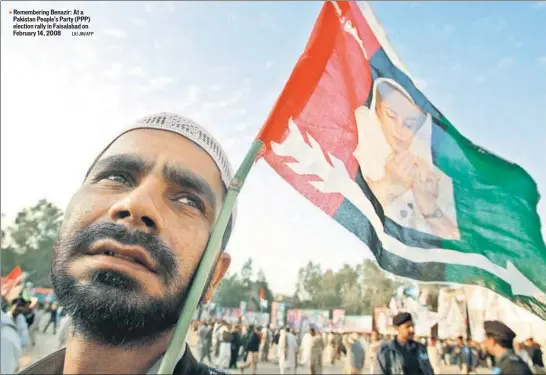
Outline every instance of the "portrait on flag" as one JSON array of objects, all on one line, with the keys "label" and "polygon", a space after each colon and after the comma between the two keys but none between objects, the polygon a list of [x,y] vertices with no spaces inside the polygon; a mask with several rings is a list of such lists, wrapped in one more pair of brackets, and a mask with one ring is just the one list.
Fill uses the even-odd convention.
[{"label": "portrait on flag", "polygon": [[369,108],[364,105],[357,108],[355,113],[358,135],[358,143],[354,155],[358,162],[364,179],[383,208],[385,215],[402,226],[408,227],[449,239],[457,239],[459,235],[454,204],[452,180],[433,164],[431,142],[432,125],[431,116],[420,108],[405,89],[397,82],[388,78],[377,78],[373,84]]}]

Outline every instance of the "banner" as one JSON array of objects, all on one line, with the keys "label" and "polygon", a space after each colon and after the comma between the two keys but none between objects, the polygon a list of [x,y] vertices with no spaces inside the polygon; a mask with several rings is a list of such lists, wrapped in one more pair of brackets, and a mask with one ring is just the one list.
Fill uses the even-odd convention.
[{"label": "banner", "polygon": [[491,291],[481,287],[475,286],[465,286],[464,291],[466,298],[468,309],[469,321],[472,338],[477,341],[483,341],[484,335],[483,323],[487,320],[497,320],[501,321],[510,327],[517,335],[516,340],[522,341],[531,336],[544,347],[546,344],[546,322],[524,309],[516,305],[509,300]]},{"label": "banner", "polygon": [[467,323],[466,302],[465,293],[463,288],[457,288],[453,289],[449,288],[442,288],[439,293],[438,306],[438,314],[440,318],[438,324],[438,336],[440,339],[455,338],[459,336],[467,337]]},{"label": "banner", "polygon": [[289,309],[286,314],[287,318],[287,326],[294,329],[298,329],[300,328],[301,316],[301,310],[299,309]]},{"label": "banner", "polygon": [[324,330],[327,326],[327,324],[329,317],[329,310],[301,310],[300,326],[300,330],[304,331],[308,330],[312,326],[313,326],[320,330]]},{"label": "banner", "polygon": [[371,333],[372,329],[373,317],[371,316],[363,315],[355,316],[347,315],[344,317],[343,330],[346,333],[352,332],[363,333]]},{"label": "banner", "polygon": [[243,321],[248,324],[252,324],[256,326],[269,327],[270,315],[269,313],[264,313],[251,311],[247,311],[243,317]]},{"label": "banner", "polygon": [[331,328],[330,326],[331,331],[338,332],[343,329],[344,325],[345,314],[345,310],[343,309],[334,309],[332,312],[332,317]]},{"label": "banner", "polygon": [[286,304],[282,302],[272,302],[271,307],[271,323],[275,328],[284,327],[285,323],[284,321],[284,317],[286,312]]},{"label": "banner", "polygon": [[240,309],[241,308],[231,308],[217,307],[216,309],[216,313],[215,315],[217,320],[223,320],[231,324],[233,324],[238,323],[241,316]]},{"label": "banner", "polygon": [[430,311],[427,305],[428,293],[427,291],[422,291],[417,287],[400,287],[391,300],[389,305],[391,316],[393,316],[401,312],[407,312],[411,314],[414,323],[415,335],[418,336],[426,337],[430,336],[432,327],[438,323],[438,313]]},{"label": "banner", "polygon": [[392,319],[391,312],[389,308],[374,308],[374,314],[375,328],[377,332],[383,335],[391,334],[395,332],[392,324]]}]

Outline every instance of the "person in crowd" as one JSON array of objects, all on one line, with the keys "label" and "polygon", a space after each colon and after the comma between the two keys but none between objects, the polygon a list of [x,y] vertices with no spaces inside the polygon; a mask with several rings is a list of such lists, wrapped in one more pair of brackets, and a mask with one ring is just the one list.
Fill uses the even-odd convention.
[{"label": "person in crowd", "polygon": [[324,344],[322,338],[320,334],[315,327],[311,327],[309,331],[309,337],[310,335],[309,343],[308,366],[309,374],[322,374]]},{"label": "person in crowd", "polygon": [[520,341],[514,339],[513,346],[515,354],[519,356],[529,367],[532,371],[533,369],[533,361],[525,347]]},{"label": "person in crowd", "polygon": [[239,370],[240,368],[242,374],[244,370],[250,367],[253,375],[256,374],[261,340],[261,334],[262,330],[260,326],[254,327],[250,326],[249,329],[251,332],[249,339],[246,345],[246,349],[248,353],[248,357],[245,363],[239,365]]},{"label": "person in crowd", "polygon": [[381,335],[375,330],[373,330],[371,334],[370,340],[370,344],[367,353],[368,357],[366,361],[370,364],[370,368],[372,375],[374,372],[374,367],[376,362],[376,358],[377,352],[380,346],[382,345],[383,341]]},{"label": "person in crowd", "polygon": [[246,363],[248,359],[248,353],[247,346],[254,331],[254,329],[253,325],[250,325],[246,326],[245,331],[243,335],[243,340],[241,350],[242,350],[241,357],[243,362]]},{"label": "person in crowd", "polygon": [[287,356],[286,360],[288,373],[293,374],[297,373],[298,357],[298,351],[300,347],[297,337],[296,332],[294,328],[289,328],[291,329],[287,329]]},{"label": "person in crowd", "polygon": [[60,318],[58,336],[57,336],[59,344],[58,348],[63,348],[66,344],[68,337],[70,328],[71,320],[64,309],[63,309],[60,314]]},{"label": "person in crowd", "polygon": [[478,357],[476,349],[473,344],[471,338],[467,338],[465,345],[461,348],[461,360],[462,364],[461,369],[461,373],[464,374],[476,373],[476,371],[478,364]]},{"label": "person in crowd", "polygon": [[414,324],[410,313],[403,312],[396,315],[393,319],[393,324],[396,328],[397,334],[393,341],[384,343],[377,352],[376,363],[374,367],[374,372],[378,374],[391,375],[397,374],[412,375],[435,375],[429,360],[426,347],[414,340]]},{"label": "person in crowd", "polygon": [[329,361],[331,365],[334,365],[337,355],[336,336],[334,332],[330,332],[328,335],[327,341],[328,349],[328,353]]},{"label": "person in crowd", "polygon": [[217,367],[221,369],[226,369],[229,367],[231,356],[231,344],[233,337],[230,325],[223,321],[219,330],[219,337],[220,345]]},{"label": "person in crowd", "polygon": [[34,318],[33,323],[30,327],[30,335],[31,341],[33,346],[35,346],[37,341],[37,335],[40,330],[40,324],[46,314],[44,305],[40,302],[37,302],[33,309],[34,311]]},{"label": "person in crowd", "polygon": [[288,356],[288,338],[287,340],[288,332],[288,328],[281,328],[279,331],[279,340],[277,348],[278,352],[279,366],[280,374],[284,374],[286,369],[287,363],[286,361]]},{"label": "person in crowd", "polygon": [[26,347],[30,344],[30,335],[27,320],[25,317],[25,313],[27,313],[29,308],[29,302],[21,297],[17,297],[11,301],[11,308],[8,313],[12,318],[17,328],[20,339],[22,349]]},{"label": "person in crowd", "polygon": [[199,361],[202,362],[207,358],[209,363],[212,363],[211,354],[211,345],[212,345],[211,341],[212,337],[211,332],[211,328],[207,322],[203,322],[201,326],[198,331],[198,339],[197,348],[199,355]]},{"label": "person in crowd", "polygon": [[50,315],[50,318],[43,331],[45,334],[50,325],[53,325],[53,335],[56,335],[57,327],[58,309],[58,305],[55,303],[51,303],[47,311]]},{"label": "person in crowd", "polygon": [[463,372],[463,365],[464,363],[462,355],[462,350],[464,346],[464,340],[463,336],[457,336],[455,344],[452,349],[452,361],[454,361],[457,366],[458,366],[461,373]]},{"label": "person in crowd", "polygon": [[338,361],[341,360],[341,355],[345,356],[347,352],[345,347],[343,343],[343,336],[342,334],[338,332],[336,335],[337,356],[336,358]]},{"label": "person in crowd", "polygon": [[345,337],[344,344],[347,349],[347,355],[344,368],[344,374],[362,374],[364,368],[365,362],[365,351],[363,346],[360,340],[360,336],[356,333],[351,333]]},{"label": "person in crowd", "polygon": [[271,334],[269,328],[265,325],[262,329],[261,336],[262,340],[260,346],[260,361],[264,362],[268,362],[268,358],[270,347]]},{"label": "person in crowd", "polygon": [[[89,169],[81,186],[69,202],[53,252],[51,277],[56,299],[66,310],[72,321],[66,347],[25,368],[22,374],[157,373],[185,303],[191,285],[225,198],[232,175],[227,156],[215,139],[197,123],[176,114],[158,113],[140,119],[111,142],[102,150]],[[232,215],[224,239],[214,251],[217,255],[201,300],[208,302],[230,266],[230,257],[225,250],[234,220]],[[173,374],[217,374],[223,372],[198,363],[188,346],[183,346],[176,360]]]},{"label": "person in crowd", "polygon": [[237,367],[237,362],[241,345],[242,345],[242,340],[241,329],[239,325],[235,325],[232,331],[231,350],[231,354],[229,366],[230,369],[236,369]]},{"label": "person in crowd", "polygon": [[1,344],[0,348],[1,352],[0,369],[0,374],[13,374],[18,370],[20,357],[22,352],[22,348],[20,334],[13,318],[13,314],[1,310],[1,329],[0,334]]},{"label": "person in crowd", "polygon": [[485,337],[483,344],[486,350],[491,354],[495,356],[496,362],[496,366],[494,370],[494,374],[510,374],[531,375],[532,371],[529,367],[519,356],[514,353],[513,342],[516,335],[510,328],[503,323],[498,321],[487,321],[484,323]]},{"label": "person in crowd", "polygon": [[214,357],[217,358],[219,357],[220,349],[221,341],[222,343],[221,336],[221,330],[223,325],[223,321],[216,321],[214,325],[213,334],[213,338],[212,342],[213,348]]},{"label": "person in crowd", "polygon": [[543,353],[539,344],[531,337],[530,337],[525,340],[525,347],[529,354],[531,358],[535,372],[540,373],[546,373],[544,364],[543,359]]},{"label": "person in crowd", "polygon": [[429,344],[427,347],[428,354],[429,360],[433,369],[436,374],[440,373],[442,368],[441,351],[441,346],[436,338],[435,339],[434,337],[430,339]]},{"label": "person in crowd", "polygon": [[279,357],[278,354],[278,346],[280,338],[280,329],[278,328],[274,331],[272,339],[272,348],[274,355],[274,361],[277,362]]}]

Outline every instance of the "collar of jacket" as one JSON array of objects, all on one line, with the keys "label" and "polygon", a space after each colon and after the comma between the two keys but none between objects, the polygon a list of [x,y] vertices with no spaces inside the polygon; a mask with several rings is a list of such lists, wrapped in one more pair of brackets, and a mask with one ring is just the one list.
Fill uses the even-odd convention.
[{"label": "collar of jacket", "polygon": [[[18,374],[63,374],[64,364],[65,360],[66,348],[62,348],[49,355],[24,369]],[[184,374],[190,372],[185,372],[198,364],[197,361],[193,356],[185,343],[181,354],[179,355],[176,373]],[[163,354],[146,373],[148,374],[157,374],[163,357]]]}]

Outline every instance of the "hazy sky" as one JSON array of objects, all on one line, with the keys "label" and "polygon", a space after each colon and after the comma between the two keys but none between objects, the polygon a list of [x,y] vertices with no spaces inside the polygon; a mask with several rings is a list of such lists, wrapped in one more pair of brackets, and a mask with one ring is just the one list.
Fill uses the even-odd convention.
[{"label": "hazy sky", "polygon": [[[91,161],[116,133],[139,117],[153,112],[174,111],[202,123],[220,140],[237,167],[276,99],[304,46],[323,2],[89,2],[2,2],[1,202],[1,210],[11,219],[20,209],[46,197],[64,209],[72,193],[78,188]],[[543,196],[546,190],[546,43],[546,2],[382,2],[372,4],[396,51],[427,96],[466,137],[487,149],[523,166],[535,179]],[[354,263],[371,256],[366,246],[302,197],[261,161],[252,171],[240,197],[238,221],[229,248],[235,270],[250,256],[262,268],[275,292],[292,293],[299,267],[312,259],[335,269],[345,262]],[[8,9],[80,9],[93,18],[89,28],[96,33],[93,37],[70,37],[26,38],[12,36],[13,24]],[[544,222],[546,218],[546,203],[538,207]]]}]

